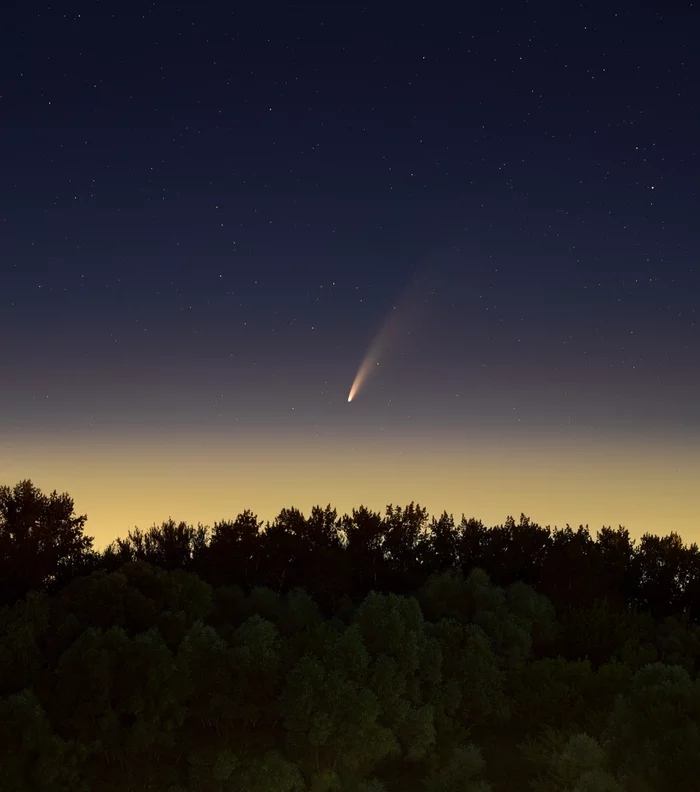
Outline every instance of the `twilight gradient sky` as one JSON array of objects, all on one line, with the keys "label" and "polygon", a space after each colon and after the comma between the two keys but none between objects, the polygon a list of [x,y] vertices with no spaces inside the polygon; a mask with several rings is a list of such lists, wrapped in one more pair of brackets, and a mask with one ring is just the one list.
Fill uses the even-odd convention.
[{"label": "twilight gradient sky", "polygon": [[[82,4],[14,4],[0,23],[0,332],[5,341],[0,386],[0,484],[30,478],[45,490],[70,491],[98,544],[168,517],[210,523],[249,508],[268,519],[283,507],[331,503],[342,510],[417,500],[434,512],[450,511],[497,523],[520,511],[545,524],[626,525],[635,536],[678,530],[687,541],[700,539],[700,337],[699,333],[700,13],[692,4],[507,2],[495,4],[96,2]],[[363,356],[390,315],[394,332],[371,376],[350,405],[347,395]]]}]

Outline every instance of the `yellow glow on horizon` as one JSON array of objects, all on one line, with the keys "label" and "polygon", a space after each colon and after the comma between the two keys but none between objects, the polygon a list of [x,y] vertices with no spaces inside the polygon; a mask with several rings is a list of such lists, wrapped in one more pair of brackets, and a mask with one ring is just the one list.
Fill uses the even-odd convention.
[{"label": "yellow glow on horizon", "polygon": [[342,514],[362,505],[382,511],[387,504],[420,503],[437,516],[445,509],[459,520],[463,513],[492,525],[523,512],[542,525],[588,524],[594,534],[602,525],[625,525],[636,538],[647,532],[662,534],[677,530],[687,543],[700,540],[700,487],[700,459],[687,448],[642,449],[598,444],[571,451],[551,442],[534,448],[487,441],[470,445],[388,443],[358,438],[318,441],[315,446],[292,440],[267,447],[255,442],[188,439],[165,441],[145,438],[98,444],[71,443],[2,445],[0,452],[0,484],[11,484],[28,477],[44,491],[68,492],[74,499],[77,513],[88,515],[87,531],[100,547],[138,525],[142,529],[169,518],[210,525],[251,508],[262,519],[271,519],[284,507],[296,506],[306,512],[314,505],[331,503]]}]

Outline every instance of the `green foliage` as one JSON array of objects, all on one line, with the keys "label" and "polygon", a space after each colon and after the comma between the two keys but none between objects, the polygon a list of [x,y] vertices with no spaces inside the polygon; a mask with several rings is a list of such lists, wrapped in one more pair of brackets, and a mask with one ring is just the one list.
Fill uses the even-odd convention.
[{"label": "green foliage", "polygon": [[174,792],[401,792],[671,792],[695,789],[700,775],[700,561],[697,547],[684,547],[678,536],[645,538],[636,546],[624,530],[603,529],[594,540],[586,528],[548,530],[522,517],[491,529],[469,519],[457,526],[448,514],[431,521],[421,506],[389,507],[383,515],[361,508],[342,518],[330,507],[315,507],[309,516],[290,508],[264,528],[249,511],[210,530],[170,520],[145,532],[135,531],[97,558],[67,495],[45,496],[28,481],[0,490],[0,710],[0,792],[167,790]]},{"label": "green foliage", "polygon": [[523,667],[514,679],[514,712],[518,721],[529,731],[536,729],[538,724],[544,724],[556,729],[585,727],[591,704],[591,697],[594,685],[594,675],[588,661],[567,661],[560,657],[543,659],[531,663]]},{"label": "green foliage", "polygon": [[506,596],[507,606],[511,617],[529,632],[532,645],[545,650],[553,641],[557,633],[554,607],[546,597],[536,592],[532,587],[521,582],[516,582],[507,589]]},{"label": "green foliage", "polygon": [[642,668],[635,674],[628,692],[617,699],[612,711],[606,735],[612,765],[618,774],[630,787],[641,790],[652,789],[659,792],[692,788],[700,776],[700,681],[692,679],[684,667],[653,663]]},{"label": "green foliage", "polygon": [[610,773],[596,769],[587,771],[581,774],[571,792],[624,792],[624,789],[618,781]]},{"label": "green foliage", "polygon": [[53,731],[45,712],[32,692],[26,691],[0,700],[0,742],[2,760],[0,764],[0,789],[15,792],[57,792],[77,790],[81,787],[78,771],[81,754],[80,749],[61,739]]},{"label": "green foliage", "polygon": [[17,693],[31,686],[43,664],[43,659],[37,641],[36,633],[32,625],[25,620],[21,618],[10,623],[0,634],[3,638],[0,642],[0,695],[11,693]]},{"label": "green foliage", "polygon": [[554,611],[550,602],[525,584],[517,583],[505,590],[492,584],[487,574],[482,569],[474,569],[466,579],[458,571],[451,571],[432,576],[417,595],[426,618],[434,622],[445,616],[460,622],[478,624],[489,638],[495,651],[507,665],[514,666],[522,663],[530,656],[534,643],[543,648],[552,641],[556,632]]},{"label": "green foliage", "polygon": [[338,636],[329,635],[322,656],[310,654],[304,656],[288,674],[281,704],[290,754],[296,757],[309,776],[323,772],[366,773],[384,758],[398,751],[398,743],[392,732],[379,721],[382,712],[379,698],[369,685],[370,657],[357,628],[351,627]]},{"label": "green foliage", "polygon": [[290,636],[312,627],[320,623],[322,618],[317,604],[303,589],[294,589],[284,597],[284,606],[279,619],[279,628],[282,633]]},{"label": "green foliage", "polygon": [[352,788],[351,789],[352,792],[386,792],[386,788],[379,779],[375,778],[362,781]]},{"label": "green foliage", "polygon": [[138,632],[151,626],[158,610],[158,606],[154,599],[143,593],[134,585],[134,580],[131,575],[132,569],[126,567],[119,572],[109,574],[99,571],[89,576],[77,578],[61,591],[55,603],[57,616],[65,618],[72,617],[78,629],[120,627],[131,633]]},{"label": "green foliage", "polygon": [[465,625],[450,619],[443,619],[435,625],[430,625],[429,632],[437,640],[441,650],[442,659],[441,682],[434,690],[433,697],[438,715],[439,728],[459,735],[461,728],[471,729],[478,725],[492,723],[497,724],[508,715],[508,702],[504,692],[505,677],[488,637],[481,627],[474,625]]},{"label": "green foliage", "polygon": [[175,729],[182,722],[183,712],[181,703],[182,691],[175,661],[160,635],[153,630],[130,638],[120,627],[104,631],[89,628],[59,658],[52,701],[54,714],[59,717],[67,734],[107,757],[129,762],[141,753],[173,746]]},{"label": "green foliage", "polygon": [[364,601],[355,615],[355,623],[370,653],[376,657],[384,655],[393,660],[400,674],[411,675],[417,671],[419,663],[419,640],[423,626],[423,617],[417,600],[390,595],[381,595],[372,592]]},{"label": "green foliage", "polygon": [[233,658],[230,648],[214,629],[201,623],[195,623],[182,640],[178,652],[177,662],[182,678],[187,707],[188,717],[203,726],[211,728],[222,727],[233,715]]},{"label": "green foliage", "polygon": [[280,684],[282,671],[280,649],[280,637],[274,625],[255,614],[235,631],[232,642],[231,655],[234,672],[232,678],[233,713],[248,727],[253,727],[261,721],[265,721],[275,717],[276,711],[275,697]]},{"label": "green foliage", "polygon": [[491,786],[481,777],[485,769],[485,765],[480,752],[476,746],[471,745],[456,747],[452,755],[443,767],[429,776],[425,784],[426,792],[490,792]]},{"label": "green foliage", "polygon": [[532,785],[535,792],[560,792],[565,789],[574,792],[624,792],[623,788],[614,775],[605,768],[606,758],[604,750],[596,739],[585,733],[575,733],[567,739],[563,737],[562,733],[549,730],[529,746],[529,757],[537,764],[539,775]]},{"label": "green foliage", "polygon": [[248,792],[303,792],[305,784],[302,775],[297,766],[276,751],[269,751],[261,756],[255,758],[240,776],[239,788]]}]

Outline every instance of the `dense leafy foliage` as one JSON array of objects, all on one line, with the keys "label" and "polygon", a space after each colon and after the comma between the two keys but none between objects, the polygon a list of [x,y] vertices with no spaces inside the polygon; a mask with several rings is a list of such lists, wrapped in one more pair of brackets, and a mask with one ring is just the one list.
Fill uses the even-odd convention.
[{"label": "dense leafy foliage", "polygon": [[700,777],[700,629],[697,625],[700,571],[697,546],[685,547],[678,536],[646,537],[634,544],[625,530],[603,529],[594,540],[585,528],[549,530],[522,518],[494,528],[444,515],[431,521],[420,506],[389,507],[384,516],[361,508],[341,518],[331,509],[315,508],[308,518],[291,508],[265,527],[249,512],[211,529],[172,522],[134,533],[96,554],[68,495],[43,495],[29,481],[12,488],[0,487],[0,571],[4,604],[0,609],[0,791],[147,790],[233,792],[489,792],[662,792],[694,790]]}]

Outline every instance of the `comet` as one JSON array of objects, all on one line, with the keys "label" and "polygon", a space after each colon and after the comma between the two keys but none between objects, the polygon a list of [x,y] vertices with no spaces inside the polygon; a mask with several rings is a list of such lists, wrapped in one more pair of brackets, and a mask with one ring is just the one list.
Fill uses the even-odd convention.
[{"label": "comet", "polygon": [[381,358],[391,350],[402,336],[410,334],[409,326],[415,318],[422,301],[418,301],[418,283],[414,280],[407,288],[387,316],[366,352],[358,369],[348,395],[348,403],[352,402],[379,366]]},{"label": "comet", "polygon": [[348,403],[352,402],[356,395],[367,379],[374,368],[380,364],[378,358],[381,350],[380,337],[378,337],[368,350],[358,370],[350,390],[348,397]]}]

